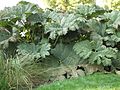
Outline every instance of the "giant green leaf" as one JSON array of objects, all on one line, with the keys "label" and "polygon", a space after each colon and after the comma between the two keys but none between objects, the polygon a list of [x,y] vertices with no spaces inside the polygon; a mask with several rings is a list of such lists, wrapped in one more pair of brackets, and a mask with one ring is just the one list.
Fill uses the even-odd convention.
[{"label": "giant green leaf", "polygon": [[57,15],[57,17],[55,12],[55,14],[53,13],[48,16],[52,19],[52,20],[51,24],[50,22],[46,23],[45,28],[45,33],[50,33],[50,34],[49,38],[54,39],[56,38],[56,36],[66,35],[69,30],[75,31],[75,30],[79,28],[76,22],[77,21],[77,17],[73,14],[66,14],[62,15],[62,17]]},{"label": "giant green leaf", "polygon": [[99,35],[104,36],[105,35],[106,27],[106,23],[102,23],[94,19],[89,19],[91,20],[88,20],[87,24],[90,30],[90,31],[97,32]]},{"label": "giant green leaf", "polygon": [[117,58],[116,54],[116,50],[115,50],[112,48],[103,48],[102,50],[102,48],[96,52],[93,52],[91,56],[89,57],[89,61],[91,64],[95,64],[93,63],[97,62],[97,64],[103,64],[105,66],[113,64],[112,63],[112,59],[116,59]]},{"label": "giant green leaf", "polygon": [[9,7],[4,9],[3,11],[0,11],[4,14],[0,17],[3,19],[9,19],[16,18],[23,17],[24,13],[25,14],[27,15],[28,13],[28,15],[32,13],[34,14],[39,12],[40,10],[37,5],[35,5],[31,3],[23,1],[22,1],[17,4],[17,5],[10,8]]},{"label": "giant green leaf", "polygon": [[59,43],[61,44],[57,44],[57,45],[53,50],[52,48],[51,53],[57,58],[58,58],[61,63],[67,65],[73,65],[81,63],[82,61],[79,57],[73,50],[72,47],[74,46],[72,44],[70,45]]},{"label": "giant green leaf", "polygon": [[78,15],[83,17],[87,19],[97,17],[99,15],[100,15],[104,14],[105,10],[104,9],[94,5],[88,5],[84,4],[86,5],[79,5],[74,11],[74,13],[78,14]]},{"label": "giant green leaf", "polygon": [[40,44],[36,45],[33,43],[23,43],[19,45],[18,44],[18,48],[17,51],[19,55],[24,55],[22,56],[27,55],[28,55],[32,57],[33,59],[36,58],[38,58],[36,59],[43,57],[41,58],[45,58],[45,56],[50,55],[49,50],[50,50],[50,46],[52,46],[48,43]]},{"label": "giant green leaf", "polygon": [[102,17],[105,19],[109,19],[108,24],[109,27],[113,27],[117,29],[120,24],[120,11],[113,11],[110,13],[105,13]]},{"label": "giant green leaf", "polygon": [[83,60],[87,60],[90,62],[88,63],[95,64],[93,63],[100,64],[101,64],[105,66],[110,65],[112,64],[112,60],[117,58],[117,49],[109,47],[104,46],[104,45],[98,43],[100,42],[96,41],[91,41],[91,42],[87,40],[84,41],[78,42],[74,45],[74,47],[73,48],[77,55],[78,54]]},{"label": "giant green leaf", "polygon": [[92,53],[92,47],[89,41],[87,40],[83,41],[82,41],[75,44],[73,48],[76,53],[77,54],[84,59],[87,59]]}]

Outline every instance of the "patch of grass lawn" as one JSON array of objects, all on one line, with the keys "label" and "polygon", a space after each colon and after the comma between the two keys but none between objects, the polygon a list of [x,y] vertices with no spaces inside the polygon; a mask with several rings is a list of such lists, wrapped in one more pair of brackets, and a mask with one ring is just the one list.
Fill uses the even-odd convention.
[{"label": "patch of grass lawn", "polygon": [[95,74],[82,77],[71,79],[62,81],[58,81],[50,84],[41,86],[34,90],[120,90],[120,76],[113,74],[107,74],[99,73],[95,73]]}]

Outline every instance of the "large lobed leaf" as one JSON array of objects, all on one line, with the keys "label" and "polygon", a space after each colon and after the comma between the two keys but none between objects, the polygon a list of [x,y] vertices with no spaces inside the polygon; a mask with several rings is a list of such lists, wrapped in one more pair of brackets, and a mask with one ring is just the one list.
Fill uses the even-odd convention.
[{"label": "large lobed leaf", "polygon": [[93,18],[99,16],[97,15],[101,15],[105,13],[106,11],[104,9],[94,5],[88,5],[84,4],[86,5],[79,5],[74,11],[75,14],[79,14],[78,15],[83,17],[87,19]]},{"label": "large lobed leaf", "polygon": [[74,46],[73,48],[77,55],[78,54],[82,59],[87,60],[90,62],[88,63],[94,64],[95,63],[99,64],[103,64],[104,66],[111,65],[112,61],[112,59],[116,59],[117,57],[117,50],[115,48],[107,47],[103,45],[99,44],[99,41],[98,43],[95,41],[91,41],[91,42],[87,40],[79,42],[77,42]]},{"label": "large lobed leaf", "polygon": [[5,8],[3,11],[1,11],[3,15],[0,17],[3,19],[8,19],[6,18],[10,19],[14,18],[21,17],[25,14],[29,14],[33,13],[34,14],[39,12],[40,10],[37,5],[35,5],[31,3],[23,1],[22,1],[17,4],[17,5],[10,8],[10,7]]},{"label": "large lobed leaf", "polygon": [[76,53],[77,54],[84,59],[87,59],[92,53],[92,48],[90,43],[87,39],[86,41],[82,41],[75,44],[73,48]]},{"label": "large lobed leaf", "polygon": [[91,14],[95,12],[96,11],[96,7],[94,6],[85,5],[81,5],[79,6],[78,6],[75,12],[82,15],[86,15],[87,16],[89,14]]},{"label": "large lobed leaf", "polygon": [[68,45],[60,43],[61,44],[57,44],[57,45],[53,50],[52,48],[51,53],[57,58],[58,58],[61,63],[67,65],[73,65],[78,64],[82,62],[79,57],[73,50],[72,47],[73,49],[73,45],[71,44],[72,45]]},{"label": "large lobed leaf", "polygon": [[108,19],[108,23],[107,21],[108,24],[108,27],[113,27],[117,29],[118,29],[118,27],[120,24],[120,11],[113,11],[109,13],[106,13],[100,17],[102,17],[102,19]]},{"label": "large lobed leaf", "polygon": [[25,24],[26,22],[29,23],[35,24],[36,23],[43,22],[44,18],[42,14],[43,12],[43,10],[36,5],[25,1],[23,1],[19,2],[16,6],[10,7],[5,8],[5,9],[0,11],[0,13],[3,13],[1,14],[0,15],[0,26],[14,26],[18,25],[19,28],[20,26]]},{"label": "large lobed leaf", "polygon": [[36,59],[34,58],[38,59],[42,57],[43,58],[44,58],[49,55],[50,55],[49,50],[50,50],[50,46],[52,46],[48,43],[40,44],[35,45],[34,43],[23,43],[19,45],[18,44],[18,48],[17,51],[19,55],[24,55],[22,56],[27,55],[32,56],[33,59]]},{"label": "large lobed leaf", "polygon": [[104,36],[105,35],[106,27],[106,23],[101,23],[101,22],[94,19],[91,19],[87,21],[87,24],[90,30],[90,31],[95,32],[97,32],[99,35]]},{"label": "large lobed leaf", "polygon": [[77,23],[76,22],[78,18],[73,14],[61,14],[59,13],[57,14],[53,12],[52,11],[49,15],[49,19],[50,17],[52,21],[47,23],[45,26],[45,33],[50,33],[50,34],[49,38],[54,39],[56,38],[56,36],[66,35],[69,30],[75,31],[75,30],[79,28]]}]

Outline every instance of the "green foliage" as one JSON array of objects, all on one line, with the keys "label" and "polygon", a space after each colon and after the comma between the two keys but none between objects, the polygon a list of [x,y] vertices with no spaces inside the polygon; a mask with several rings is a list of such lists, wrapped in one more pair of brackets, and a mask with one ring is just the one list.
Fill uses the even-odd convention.
[{"label": "green foliage", "polygon": [[[11,8],[6,8],[1,16],[0,24],[2,32],[5,32],[7,36],[2,37],[6,39],[2,39],[1,44],[3,49],[4,46],[4,48],[8,47],[10,41],[16,41],[10,38],[14,36],[17,40],[18,44],[17,49],[17,53],[20,55],[27,55],[34,59],[44,58],[49,55],[53,54],[60,59],[66,59],[62,57],[67,57],[70,55],[63,54],[65,55],[60,57],[56,54],[65,49],[65,53],[71,52],[67,50],[72,50],[72,46],[71,45],[69,49],[66,48],[67,45],[64,46],[64,44],[61,46],[61,44],[59,49],[59,43],[56,42],[59,42],[62,38],[62,43],[65,43],[69,43],[65,41],[66,37],[68,37],[70,32],[73,31],[77,32],[78,34],[76,37],[75,41],[69,41],[70,44],[75,44],[73,48],[74,48],[74,50],[72,54],[70,54],[71,57],[78,57],[73,55],[74,51],[84,60],[85,60],[89,58],[91,62],[89,63],[99,62],[98,64],[110,65],[111,63],[112,57],[114,60],[117,56],[113,55],[117,53],[114,48],[118,49],[118,47],[115,47],[118,43],[120,40],[118,28],[119,26],[119,11],[115,11],[109,12],[108,11],[94,5],[93,6],[87,5],[81,5],[77,7],[74,11],[68,12],[63,13],[63,12],[55,10],[51,10],[41,11],[43,10],[37,7],[39,6],[26,2],[21,1],[23,2],[20,2],[15,6]],[[47,42],[42,39],[46,38]],[[111,57],[107,54],[108,52],[111,56]],[[74,36],[72,35],[72,33],[70,37]],[[113,52],[113,54],[112,54],[109,52]],[[105,54],[100,54],[102,53],[107,53]],[[90,45],[94,43],[94,45]],[[77,41],[80,43],[75,42]]]},{"label": "green foliage", "polygon": [[2,27],[0,29],[0,35],[1,39],[0,37],[0,42],[5,40],[9,38],[11,36],[9,31],[6,29]]},{"label": "green foliage", "polygon": [[82,59],[86,60],[85,59],[89,61],[89,63],[94,64],[95,63],[99,64],[103,64],[105,66],[111,65],[112,61],[112,59],[116,59],[117,57],[117,52],[115,48],[107,47],[103,45],[102,46],[99,42],[91,41],[91,42],[87,40],[83,41],[82,41],[75,44],[73,48],[77,55],[78,54]]},{"label": "green foliage", "polygon": [[57,46],[53,49],[51,51],[52,54],[59,59],[60,63],[64,65],[78,65],[76,64],[80,63],[81,60],[80,59],[78,55],[76,54],[75,53],[72,48],[74,46],[72,45],[67,45],[60,43],[61,44],[57,44]]},{"label": "green foliage", "polygon": [[[40,9],[37,5],[31,4],[32,3],[22,1],[15,6],[10,8],[5,8],[5,10],[1,11],[0,12],[0,51],[1,49],[4,53],[5,59],[9,61],[10,65],[11,65],[10,68],[16,68],[13,71],[15,70],[23,72],[21,70],[22,66],[32,64],[42,60],[45,63],[49,56],[58,60],[60,64],[71,65],[85,62],[91,64],[100,64],[105,66],[112,65],[114,61],[116,61],[120,59],[119,55],[120,49],[119,42],[120,44],[120,32],[119,28],[120,22],[120,11],[109,11],[94,5],[93,6],[87,5],[80,5],[76,8],[73,10],[64,12],[59,10],[50,9],[44,10]],[[7,55],[7,52],[11,52],[13,54]],[[16,67],[22,64],[19,69],[18,67]],[[14,44],[14,50],[12,50],[13,46]],[[5,61],[5,65],[6,63],[7,65],[9,64]],[[14,78],[12,75],[10,79]],[[49,61],[49,63],[53,63],[51,62]],[[17,76],[22,75],[20,74]],[[5,70],[4,68],[3,71]]]},{"label": "green foliage", "polygon": [[0,74],[0,79],[1,77],[0,82],[0,89],[6,90],[4,89],[9,89],[8,81],[6,80],[6,76],[4,74],[5,67],[5,63],[3,62],[4,60],[4,56],[2,50],[0,50],[0,69],[1,67]]},{"label": "green foliage", "polygon": [[87,59],[92,53],[92,47],[89,41],[87,40],[85,41],[83,41],[79,43],[76,43],[73,48],[76,53],[77,54],[81,57],[83,57],[83,59]]},{"label": "green foliage", "polygon": [[[43,18],[44,18],[42,14],[43,13],[42,8],[41,10],[38,6],[28,2],[20,1],[22,2],[20,2],[15,6],[10,8],[6,8],[2,11],[0,13],[2,13],[0,17],[0,26],[3,27],[10,32],[13,37],[14,35],[16,39],[19,40],[23,39],[27,41],[27,42],[31,42],[35,39],[36,39],[36,33],[37,33],[39,32],[35,30],[36,28],[36,24],[39,23],[43,22]],[[31,34],[34,33],[35,35]],[[39,28],[41,28],[40,25]],[[37,28],[38,30],[38,27]]]},{"label": "green foliage", "polygon": [[44,58],[48,55],[49,55],[51,54],[47,51],[50,50],[50,46],[52,46],[48,43],[40,44],[35,45],[34,43],[21,43],[23,44],[19,44],[18,47],[17,51],[19,55],[26,56],[24,55],[29,55],[33,61],[33,59],[38,59],[42,57]]},{"label": "green foliage", "polygon": [[[82,15],[85,17],[89,16],[89,15],[92,15],[93,13],[96,13],[96,14],[99,13],[100,14],[99,11],[101,11],[101,14],[103,9],[97,6],[93,5],[91,7],[90,5],[80,5],[77,7],[77,9],[75,9],[75,13]],[[96,13],[96,12],[98,12]]]},{"label": "green foliage", "polygon": [[56,13],[52,12],[47,16],[50,18],[51,18],[51,22],[46,23],[45,28],[45,33],[50,33],[50,34],[49,38],[54,39],[56,38],[56,36],[66,35],[69,30],[76,31],[74,30],[78,29],[77,22],[76,24],[77,18],[74,14],[63,14],[57,13],[57,16]]},{"label": "green foliage", "polygon": [[89,30],[93,32],[95,32],[100,35],[103,36],[105,36],[106,27],[106,23],[102,23],[96,20],[92,19],[88,20],[87,26],[88,25],[89,26]]},{"label": "green foliage", "polygon": [[26,87],[31,88],[32,85],[29,79],[30,75],[28,73],[24,68],[24,66],[28,63],[25,61],[29,61],[27,59],[27,57],[23,57],[19,58],[20,57],[14,58],[5,59],[5,58],[4,54],[2,50],[0,50],[0,69],[1,67],[0,74],[0,79],[1,77],[0,82],[0,89],[3,90],[16,89],[20,88],[18,87],[23,85],[28,86]]},{"label": "green foliage", "polygon": [[5,74],[7,78],[5,79],[7,80],[9,85],[11,86],[9,86],[12,90],[12,88],[16,88],[17,89],[24,85],[28,88],[30,89],[32,86],[32,82],[30,80],[30,76],[28,72],[24,69],[24,66],[28,64],[26,61],[28,61],[27,57],[18,57],[14,58],[10,58],[6,60],[8,61],[5,63],[6,68],[5,66],[6,71],[5,69],[5,73],[4,76]]},{"label": "green foliage", "polygon": [[2,20],[3,19],[9,19],[18,18],[22,18],[23,20],[27,18],[26,17],[32,14],[38,13],[40,10],[43,11],[41,10],[43,9],[39,9],[39,7],[31,3],[22,1],[20,2],[15,6],[14,6],[11,8],[7,7],[9,8],[6,8],[2,11],[1,12],[3,15],[0,16]]},{"label": "green foliage", "polygon": [[118,11],[113,11],[109,13],[105,13],[103,16],[103,19],[108,19],[110,21],[107,22],[109,26],[109,27],[113,27],[117,29],[118,29],[118,26],[120,23],[119,21],[120,17],[119,18],[120,12]]}]

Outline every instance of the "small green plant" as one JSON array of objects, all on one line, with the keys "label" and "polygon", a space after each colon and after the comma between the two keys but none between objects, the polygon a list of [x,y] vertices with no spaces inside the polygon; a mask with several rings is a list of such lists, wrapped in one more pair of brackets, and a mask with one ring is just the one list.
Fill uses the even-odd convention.
[{"label": "small green plant", "polygon": [[21,58],[19,57],[15,58],[11,58],[7,59],[3,58],[3,55],[1,55],[3,52],[0,52],[1,53],[0,55],[1,59],[0,57],[0,68],[1,66],[0,75],[1,78],[0,83],[0,88],[1,90],[12,89],[17,89],[17,90],[21,87],[25,87],[25,86],[29,88],[29,90],[32,86],[32,84],[29,78],[30,76],[30,74],[23,68],[27,63],[28,65],[27,61],[26,63],[27,57],[21,57]]},{"label": "small green plant", "polygon": [[0,70],[1,68],[0,73],[0,79],[1,77],[0,82],[0,89],[3,90],[9,89],[8,81],[7,81],[5,73],[5,66],[4,59],[2,51],[0,51]]}]

